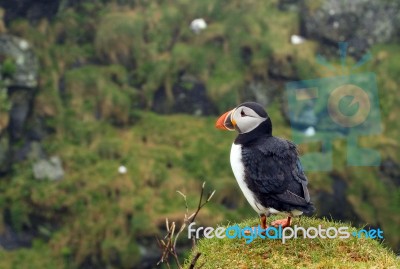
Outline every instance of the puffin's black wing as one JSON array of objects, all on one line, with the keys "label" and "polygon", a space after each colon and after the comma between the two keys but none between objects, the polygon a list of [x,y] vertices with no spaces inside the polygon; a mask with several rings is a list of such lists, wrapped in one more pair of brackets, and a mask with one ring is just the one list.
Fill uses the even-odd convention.
[{"label": "puffin's black wing", "polygon": [[269,205],[278,210],[286,210],[298,208],[305,211],[312,211],[312,206],[310,202],[310,196],[307,187],[307,179],[305,175],[300,162],[295,144],[287,140],[274,137],[269,137],[260,140],[253,144],[242,148],[242,156],[246,171],[246,182],[251,190],[256,193],[261,201],[265,200],[264,204],[282,204],[284,208],[275,208],[279,205]]}]

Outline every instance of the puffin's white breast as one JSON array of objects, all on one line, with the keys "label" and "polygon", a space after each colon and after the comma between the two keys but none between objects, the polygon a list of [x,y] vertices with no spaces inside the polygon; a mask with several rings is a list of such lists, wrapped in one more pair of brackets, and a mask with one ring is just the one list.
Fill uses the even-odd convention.
[{"label": "puffin's white breast", "polygon": [[266,214],[269,210],[265,208],[259,203],[257,201],[254,194],[248,187],[245,181],[245,171],[242,160],[242,150],[241,145],[232,144],[230,157],[230,161],[233,172],[238,184],[244,195],[247,200],[254,210],[259,214]]}]

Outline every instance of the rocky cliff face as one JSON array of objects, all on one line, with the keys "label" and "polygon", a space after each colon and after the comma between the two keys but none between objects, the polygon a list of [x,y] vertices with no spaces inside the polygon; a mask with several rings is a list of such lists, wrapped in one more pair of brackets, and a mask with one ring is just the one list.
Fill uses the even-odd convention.
[{"label": "rocky cliff face", "polygon": [[397,1],[363,0],[341,1],[332,0],[322,1],[305,1],[301,6],[301,11],[300,16],[301,20],[302,34],[307,37],[319,40],[325,44],[330,45],[336,50],[338,41],[343,41],[349,42],[349,53],[360,56],[365,51],[373,45],[379,43],[383,43],[396,40],[400,31],[400,15],[399,11],[400,5]]},{"label": "rocky cliff face", "polygon": [[32,105],[34,96],[38,83],[38,61],[28,41],[14,36],[4,34],[0,36],[0,58],[2,89],[3,93],[7,91],[7,96],[4,96],[2,101],[3,108],[1,112],[0,143],[0,173],[4,173],[9,170],[13,160],[20,160],[25,158],[29,150],[26,149],[32,141],[40,139],[32,131],[27,125],[28,119],[32,110]]},{"label": "rocky cliff face", "polygon": [[36,22],[42,18],[51,18],[57,13],[60,3],[66,1],[56,0],[44,0],[40,1],[24,0],[17,0],[13,1],[1,0],[0,4],[6,11],[5,21],[7,24],[16,19],[21,18],[26,18],[32,22]]}]

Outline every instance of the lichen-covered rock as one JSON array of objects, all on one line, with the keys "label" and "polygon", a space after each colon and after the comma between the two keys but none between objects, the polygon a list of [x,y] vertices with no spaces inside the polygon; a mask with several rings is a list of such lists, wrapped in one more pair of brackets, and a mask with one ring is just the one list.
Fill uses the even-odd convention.
[{"label": "lichen-covered rock", "polygon": [[399,1],[361,0],[344,1],[330,0],[325,1],[304,1],[301,10],[300,16],[302,23],[303,36],[320,40],[325,44],[337,47],[337,42],[346,41],[350,43],[349,52],[352,53],[359,51],[364,51],[374,44],[387,42],[392,40],[398,35],[400,27],[400,5]]},{"label": "lichen-covered rock", "polygon": [[30,136],[30,129],[36,126],[27,123],[33,103],[34,94],[38,85],[38,60],[29,42],[21,38],[9,35],[3,34],[0,37],[0,109],[0,173],[6,173],[12,167],[12,162],[21,160],[26,158],[28,152],[23,145],[30,145],[31,140],[39,140]]},{"label": "lichen-covered rock", "polygon": [[[6,106],[0,110],[3,114],[9,112],[9,116],[1,116],[3,119],[0,123],[2,130],[8,126],[4,126],[4,118],[8,118],[6,123],[9,125],[12,142],[23,137],[23,130],[28,114],[30,110],[34,91],[38,84],[38,60],[32,49],[31,45],[26,40],[10,35],[0,35],[0,66],[1,70],[0,79],[2,83],[2,99],[1,103]],[[3,96],[6,88],[8,91],[8,96]]]},{"label": "lichen-covered rock", "polygon": [[62,167],[62,163],[60,158],[56,156],[52,156],[49,160],[42,159],[33,164],[33,169],[34,177],[37,179],[61,180],[64,176],[64,171]]},{"label": "lichen-covered rock", "polygon": [[[38,84],[38,61],[36,56],[33,51],[31,46],[28,41],[17,37],[3,34],[5,35],[0,35],[0,53],[3,77],[3,81],[7,87],[12,87],[35,88]],[[5,78],[4,71],[8,71]],[[6,66],[8,70],[4,70]]]}]

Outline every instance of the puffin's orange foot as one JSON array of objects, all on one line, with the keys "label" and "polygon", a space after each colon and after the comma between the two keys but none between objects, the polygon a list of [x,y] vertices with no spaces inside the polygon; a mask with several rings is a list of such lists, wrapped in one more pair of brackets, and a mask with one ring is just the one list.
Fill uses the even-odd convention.
[{"label": "puffin's orange foot", "polygon": [[277,228],[280,226],[282,226],[282,228],[288,227],[291,226],[291,219],[289,216],[287,219],[283,219],[277,220],[272,222],[271,225]]}]

